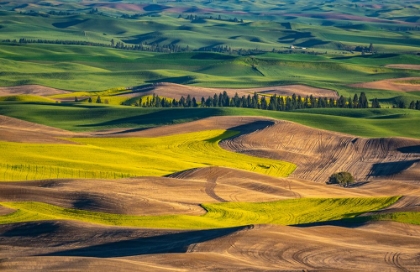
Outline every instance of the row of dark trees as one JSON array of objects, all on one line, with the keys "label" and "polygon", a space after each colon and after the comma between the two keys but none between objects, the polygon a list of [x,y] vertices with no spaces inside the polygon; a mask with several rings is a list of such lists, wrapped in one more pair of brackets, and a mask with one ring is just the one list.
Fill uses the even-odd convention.
[{"label": "row of dark trees", "polygon": [[21,38],[18,40],[9,40],[11,39],[2,40],[2,42],[9,43],[29,44],[33,43],[44,44],[49,44],[72,45],[86,45],[90,46],[111,47],[119,49],[128,50],[140,51],[161,52],[173,53],[174,52],[185,52],[190,51],[188,46],[184,47],[174,44],[163,45],[143,43],[135,45],[129,45],[122,42],[116,42],[112,39],[110,44],[98,43],[86,41],[68,40],[56,40],[34,39]]},{"label": "row of dark trees", "polygon": [[[76,15],[80,14],[80,13],[72,11],[58,11],[52,10],[47,13],[35,11],[34,10],[31,10],[27,11],[20,11],[19,14],[23,15],[39,17],[43,17],[47,18],[51,16],[49,15],[58,16],[65,16]],[[98,12],[100,11],[96,8],[92,8],[88,13],[89,14],[96,14],[103,15],[105,14]]]},{"label": "row of dark trees", "polygon": [[[188,46],[182,46],[175,44],[170,44],[162,45],[158,43],[150,43],[144,42],[137,44],[127,44],[119,41],[115,42],[112,38],[109,44],[100,43],[87,41],[67,40],[56,40],[36,39],[20,38],[19,40],[13,39],[5,39],[0,42],[6,43],[10,43],[29,44],[33,43],[44,44],[75,45],[95,46],[106,47],[110,47],[124,50],[145,51],[153,52],[170,53],[189,52],[198,51],[213,52],[233,54],[241,55],[242,56],[268,52],[257,48],[253,49],[242,49],[244,48],[233,49],[227,46],[218,46],[204,47],[197,49],[192,49]],[[282,53],[281,51],[277,51],[277,53]],[[275,51],[273,48],[273,52]],[[284,51],[284,53],[288,51]]]},{"label": "row of dark trees", "polygon": [[[254,93],[251,97],[251,95],[239,97],[237,93],[231,99],[225,90],[223,93],[213,95],[206,98],[202,97],[199,103],[195,97],[187,96],[188,97],[181,96],[180,100],[174,99],[162,98],[155,94],[151,97],[145,99],[141,98],[134,103],[135,106],[144,107],[184,107],[188,108],[195,107],[234,107],[247,108],[262,109],[280,111],[289,111],[298,109],[317,108],[369,108],[368,99],[363,91],[359,97],[356,93],[353,97],[345,98],[341,95],[338,99],[328,98],[316,98],[311,95],[303,98],[294,94],[291,96],[280,96],[274,95],[267,98]],[[408,109],[420,110],[420,100],[410,102]],[[371,103],[370,108],[381,108],[378,98],[374,98]],[[101,97],[97,96],[94,103],[102,103],[109,104],[108,100],[102,101]],[[404,102],[400,103],[393,108],[407,108]],[[92,97],[88,97],[88,102],[93,103]],[[76,96],[74,102],[80,102]]]},{"label": "row of dark trees", "polygon": [[188,45],[184,47],[176,44],[170,44],[162,45],[158,43],[154,43],[142,42],[138,44],[134,45],[129,45],[119,41],[115,42],[114,39],[111,39],[110,46],[114,48],[130,50],[142,51],[161,52],[168,52],[173,53],[186,52],[191,51]]},{"label": "row of dark trees", "polygon": [[339,50],[344,50],[352,52],[354,51],[357,52],[366,53],[370,53],[372,54],[376,52],[376,51],[372,43],[369,44],[369,46],[358,45],[356,46],[344,45],[346,44],[339,43],[337,46]]},{"label": "row of dark trees", "polygon": [[[186,97],[182,96],[179,100],[163,98],[157,95],[143,99],[141,98],[135,102],[135,106],[148,107],[233,107],[261,109],[280,111],[289,111],[298,109],[315,108],[369,108],[368,99],[363,91],[359,96],[356,93],[353,97],[345,98],[341,96],[337,99],[331,98],[308,96],[304,97],[294,94],[291,96],[279,96],[275,95],[268,97],[259,95],[255,93],[252,95],[240,96],[236,93],[233,97],[230,97],[225,90],[224,92],[217,94],[216,92],[213,96],[203,97],[199,101],[194,97],[190,95]],[[378,99],[373,99],[371,106],[373,108],[381,108]]]},{"label": "row of dark trees", "polygon": [[[415,100],[411,101],[408,107],[409,109],[413,109],[420,110],[420,102],[419,100],[415,101],[413,101]],[[404,103],[403,108],[405,108],[405,104]]]},{"label": "row of dark trees", "polygon": [[30,16],[41,17],[48,18],[49,16],[50,15],[45,13],[34,11],[35,10],[31,10],[27,11],[20,11],[19,14],[24,15]]},{"label": "row of dark trees", "polygon": [[420,102],[419,100],[415,101],[413,100],[408,104],[408,108],[407,105],[407,104],[403,99],[396,101],[394,105],[393,103],[393,108],[406,108],[411,109],[420,110]]},{"label": "row of dark trees", "polygon": [[74,45],[82,45],[101,46],[106,47],[106,46],[110,47],[107,44],[90,42],[86,41],[66,40],[55,40],[37,39],[33,39],[21,38],[17,41],[18,40],[2,40],[2,42],[13,43],[27,44],[31,43],[50,44]]},{"label": "row of dark trees", "polygon": [[211,20],[216,20],[232,22],[242,23],[244,22],[243,19],[239,19],[235,17],[233,18],[224,18],[220,15],[216,16],[218,17],[208,16],[201,16],[190,14],[184,17],[181,13],[178,17],[179,18],[184,18],[188,20],[191,20],[191,22],[199,22],[202,20],[208,19]]}]

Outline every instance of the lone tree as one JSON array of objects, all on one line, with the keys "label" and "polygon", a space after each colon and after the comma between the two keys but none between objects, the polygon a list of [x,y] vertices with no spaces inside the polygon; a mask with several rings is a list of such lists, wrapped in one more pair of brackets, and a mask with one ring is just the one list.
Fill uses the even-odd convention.
[{"label": "lone tree", "polygon": [[335,173],[329,177],[329,181],[326,183],[331,184],[338,184],[341,186],[346,187],[350,184],[354,182],[354,179],[352,175],[348,172],[337,172],[339,173]]}]

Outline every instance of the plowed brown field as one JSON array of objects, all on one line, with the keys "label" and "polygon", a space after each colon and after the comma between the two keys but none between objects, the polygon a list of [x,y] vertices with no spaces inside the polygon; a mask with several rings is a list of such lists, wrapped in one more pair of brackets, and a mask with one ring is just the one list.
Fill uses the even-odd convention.
[{"label": "plowed brown field", "polygon": [[389,90],[394,91],[407,92],[420,91],[420,84],[412,84],[408,82],[412,81],[416,81],[416,82],[420,80],[420,78],[416,77],[411,77],[407,78],[389,79],[384,80],[374,81],[373,82],[359,83],[350,85],[351,87],[371,89]]},{"label": "plowed brown field", "polygon": [[386,65],[386,67],[398,69],[402,69],[415,70],[420,70],[420,65],[401,64],[392,64],[390,65]]},{"label": "plowed brown field", "polygon": [[52,95],[68,93],[67,91],[57,89],[38,85],[21,85],[23,86],[5,87],[0,87],[0,96],[22,95],[31,95],[48,96]]},{"label": "plowed brown field", "polygon": [[415,175],[404,175],[404,171],[417,172],[420,166],[420,154],[418,148],[420,144],[420,140],[401,138],[364,138],[351,136],[328,131],[315,129],[287,121],[275,121],[273,125],[261,130],[239,136],[222,142],[221,146],[232,151],[289,161],[298,165],[297,169],[291,176],[298,178],[315,181],[326,182],[329,176],[335,172],[342,171],[348,171],[354,174],[357,180],[362,181],[377,179],[392,179],[396,178],[417,181]]},{"label": "plowed brown field", "polygon": [[71,143],[68,141],[63,140],[58,137],[70,137],[76,134],[68,131],[33,123],[6,116],[0,115],[0,141],[21,142],[46,143]]},{"label": "plowed brown field", "polygon": [[[59,137],[151,137],[213,129],[230,129],[240,131],[239,136],[221,142],[221,147],[235,152],[290,161],[299,166],[289,178],[279,178],[222,167],[211,167],[192,169],[163,177],[144,177],[115,180],[52,180],[0,183],[0,201],[39,201],[64,207],[123,214],[148,215],[181,214],[198,215],[205,214],[199,203],[234,201],[257,202],[306,197],[350,197],[404,195],[397,203],[377,213],[400,211],[420,211],[420,140],[401,138],[369,139],[315,129],[289,122],[257,117],[213,117],[193,122],[138,131],[114,130],[79,134],[0,116],[0,141],[60,142]],[[41,221],[35,222],[0,225],[0,271],[7,271],[192,271],[300,271],[304,270],[327,271],[420,271],[420,226],[390,222],[377,222],[343,226],[333,222],[314,224],[308,227],[255,225],[221,229],[192,231],[149,229],[103,226],[71,221]],[[351,171],[359,182],[354,187],[346,188],[324,184],[329,175],[337,171]],[[11,213],[10,209],[0,208],[0,215]]]},{"label": "plowed brown field", "polygon": [[2,257],[0,268],[4,271],[28,270],[33,271],[130,271],[135,270],[158,271],[178,271],[182,270],[207,271],[327,271],[418,271],[420,260],[418,245],[420,241],[420,226],[409,226],[388,222],[371,224],[349,228],[337,226],[291,227],[258,225],[216,230],[186,231],[155,230],[105,227],[67,222],[44,221],[35,223],[28,223],[0,226]]}]

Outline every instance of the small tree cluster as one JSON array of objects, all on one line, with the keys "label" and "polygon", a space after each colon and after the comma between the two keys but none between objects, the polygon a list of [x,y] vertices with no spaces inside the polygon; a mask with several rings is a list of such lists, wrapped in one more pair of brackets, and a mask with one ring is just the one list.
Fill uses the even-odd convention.
[{"label": "small tree cluster", "polygon": [[419,100],[415,101],[413,101],[415,100],[411,101],[408,108],[411,109],[420,110],[420,102]]},{"label": "small tree cluster", "polygon": [[329,177],[328,184],[337,184],[341,186],[346,187],[350,184],[354,182],[354,179],[352,175],[348,172],[337,172],[339,173],[335,173]]},{"label": "small tree cluster", "polygon": [[[96,103],[102,103],[102,101],[100,97],[101,96],[97,96],[96,101]],[[88,100],[89,103],[92,103],[93,101],[92,97],[89,97]],[[78,100],[76,96],[75,98],[75,102],[78,102]]]},{"label": "small tree cluster", "polygon": [[355,51],[365,53],[374,53],[374,48],[372,43],[371,42],[369,46],[356,46],[354,50]]},{"label": "small tree cluster", "polygon": [[[216,17],[211,16],[213,15],[207,16],[199,16],[191,14],[185,16],[185,19],[190,20],[192,21],[190,22],[200,22],[200,20],[210,19],[211,20],[230,21],[228,22],[242,23],[244,22],[243,19],[239,19],[235,17],[233,18],[222,18],[221,14]],[[177,17],[180,18],[184,18],[182,14],[181,14]]]}]

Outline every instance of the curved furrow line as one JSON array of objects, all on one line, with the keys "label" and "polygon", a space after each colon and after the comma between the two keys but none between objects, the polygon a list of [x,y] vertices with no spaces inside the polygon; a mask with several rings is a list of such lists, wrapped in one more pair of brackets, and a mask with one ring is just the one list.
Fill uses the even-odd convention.
[{"label": "curved furrow line", "polygon": [[400,271],[409,272],[405,267],[401,265],[400,257],[401,253],[399,252],[387,252],[384,257],[384,259],[387,264],[392,266]]},{"label": "curved furrow line", "polygon": [[299,264],[309,268],[315,269],[316,267],[308,263],[307,258],[308,254],[311,254],[312,251],[317,249],[317,247],[308,247],[310,248],[306,248],[300,249],[294,252],[291,257],[293,261],[294,261]]},{"label": "curved furrow line", "polygon": [[217,185],[217,176],[215,176],[213,177],[208,179],[205,186],[205,193],[212,198],[219,202],[226,202],[228,201],[224,199],[219,196],[215,193],[215,189]]},{"label": "curved furrow line", "polygon": [[240,198],[238,197],[240,194],[236,192],[232,193],[229,195],[229,201],[238,202]]}]

